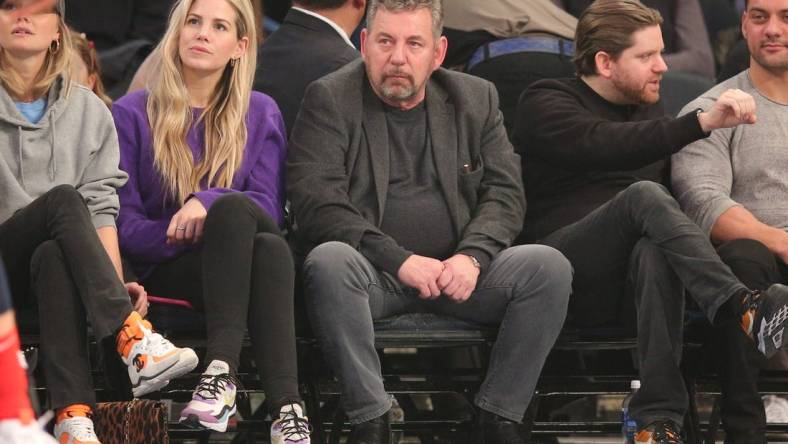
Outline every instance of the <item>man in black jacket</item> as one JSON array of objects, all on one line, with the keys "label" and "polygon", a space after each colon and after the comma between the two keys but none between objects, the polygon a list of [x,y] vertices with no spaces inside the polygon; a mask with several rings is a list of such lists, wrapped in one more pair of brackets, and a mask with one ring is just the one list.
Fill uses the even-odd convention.
[{"label": "man in black jacket", "polygon": [[569,258],[575,270],[570,313],[576,323],[590,324],[619,316],[619,310],[634,298],[637,314],[639,367],[642,386],[630,404],[630,414],[637,422],[637,442],[681,442],[679,426],[689,403],[679,368],[681,353],[685,287],[710,321],[718,325],[727,322],[749,334],[763,354],[770,355],[782,346],[785,319],[775,319],[780,309],[788,306],[787,288],[774,286],[761,295],[749,291],[720,260],[705,234],[683,214],[675,200],[661,184],[665,178],[667,157],[716,129],[755,122],[755,107],[752,97],[738,90],[727,91],[708,111],[692,113],[677,119],[664,117],[659,102],[660,79],[667,68],[661,56],[660,14],[634,0],[597,0],[584,14],[577,25],[575,62],[578,78],[537,81],[523,95],[518,107],[514,141],[523,158],[525,187],[531,206],[520,241],[537,242],[555,247]]},{"label": "man in black jacket", "polygon": [[524,203],[518,158],[506,136],[494,86],[485,80],[439,68],[446,52],[446,39],[441,37],[440,0],[371,0],[367,28],[360,34],[363,58],[313,83],[308,89],[292,134],[288,164],[288,192],[295,211],[298,243],[310,250],[304,264],[304,283],[308,314],[326,359],[341,382],[343,408],[354,426],[349,443],[389,443],[387,413],[392,403],[384,388],[374,341],[373,321],[408,312],[432,312],[483,325],[501,325],[488,372],[474,403],[479,407],[478,443],[524,444],[517,432],[545,360],[561,328],[571,285],[571,270],[567,261],[554,249],[540,244],[508,248],[522,226]]},{"label": "man in black jacket", "polygon": [[278,103],[289,136],[307,86],[312,82],[358,58],[359,54],[349,38],[364,16],[366,0],[297,0],[287,14],[280,28],[264,41],[259,50],[257,70],[255,76],[254,89],[271,96]]}]

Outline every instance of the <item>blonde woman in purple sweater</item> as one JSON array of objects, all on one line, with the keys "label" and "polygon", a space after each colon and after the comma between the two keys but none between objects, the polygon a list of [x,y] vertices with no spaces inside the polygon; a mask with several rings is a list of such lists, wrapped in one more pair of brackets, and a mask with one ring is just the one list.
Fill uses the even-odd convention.
[{"label": "blonde woman in purple sweater", "polygon": [[229,418],[234,414],[239,355],[246,328],[251,337],[254,356],[274,421],[271,431],[272,443],[304,444],[309,442],[309,425],[304,417],[298,392],[293,313],[294,265],[289,247],[281,234],[284,201],[283,178],[286,149],[285,131],[278,108],[271,98],[251,90],[256,61],[254,14],[249,0],[181,0],[174,8],[167,31],[157,50],[162,57],[147,89],[129,94],[112,106],[121,148],[121,168],[129,174],[129,181],[119,192],[121,207],[118,222],[121,249],[150,293],[187,300],[206,314],[208,340],[204,372],[190,402],[181,415],[181,421],[190,426],[225,432]]}]

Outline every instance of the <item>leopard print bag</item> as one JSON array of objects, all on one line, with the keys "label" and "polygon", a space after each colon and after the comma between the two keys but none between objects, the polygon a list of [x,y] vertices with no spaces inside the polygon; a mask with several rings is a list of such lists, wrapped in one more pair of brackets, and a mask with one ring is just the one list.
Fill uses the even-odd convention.
[{"label": "leopard print bag", "polygon": [[165,403],[149,400],[134,399],[128,402],[119,402],[99,403],[93,415],[93,419],[95,423],[95,430],[100,441],[104,444],[169,444],[167,424],[167,409]]}]

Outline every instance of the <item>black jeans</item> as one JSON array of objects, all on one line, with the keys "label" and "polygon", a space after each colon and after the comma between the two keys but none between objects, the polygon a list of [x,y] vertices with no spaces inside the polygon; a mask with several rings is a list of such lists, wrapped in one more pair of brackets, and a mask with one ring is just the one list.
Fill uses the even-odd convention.
[{"label": "black jeans", "polygon": [[199,248],[167,263],[159,264],[144,283],[147,291],[152,294],[188,300],[205,313],[207,328],[207,351],[204,361],[206,365],[215,359],[227,362],[234,373],[237,369],[243,340],[247,327],[251,338],[255,363],[259,370],[263,388],[270,402],[269,407],[278,417],[279,407],[290,402],[299,402],[293,305],[294,265],[289,247],[276,223],[256,204],[241,193],[233,193],[220,198],[211,206],[206,217],[203,243]]},{"label": "black jeans", "polygon": [[574,76],[575,71],[571,55],[563,55],[533,52],[521,52],[492,58],[479,63],[471,68],[468,73],[485,79],[492,82],[496,87],[499,97],[499,107],[502,112],[507,134],[512,135],[518,101],[524,90],[534,82],[541,79],[570,77]]},{"label": "black jeans", "polygon": [[52,406],[55,410],[74,403],[95,404],[87,343],[87,320],[89,320],[95,337],[100,341],[114,336],[132,311],[130,300],[113,267],[99,239],[82,196],[72,186],[62,185],[54,188],[17,212],[0,226],[0,250],[7,269],[15,307],[25,307],[35,300],[38,306],[43,364]]},{"label": "black jeans", "polygon": [[540,242],[558,248],[574,266],[573,295],[570,301],[570,310],[576,318],[595,312],[597,305],[606,305],[615,295],[598,289],[610,289],[610,282],[618,282],[626,295],[634,297],[637,315],[639,368],[642,387],[629,404],[633,416],[642,427],[656,420],[670,419],[681,425],[687,408],[688,398],[679,366],[682,354],[683,337],[684,287],[688,290],[712,323],[719,308],[732,296],[747,290],[721,261],[705,234],[688,219],[665,188],[653,182],[640,182],[632,185],[583,219],[549,235]]},{"label": "black jeans", "polygon": [[[765,436],[766,422],[764,408],[757,386],[757,380],[760,368],[765,362],[763,356],[752,348],[752,341],[745,336],[738,324],[738,320],[726,320],[724,324],[715,326],[715,354],[720,357],[718,364],[718,372],[722,389],[721,416],[726,435],[725,444],[761,444],[766,442]],[[738,239],[719,246],[718,252],[723,261],[730,266],[735,275],[747,286],[755,290],[766,290],[774,283],[788,283],[788,267],[763,244],[752,239]]]}]

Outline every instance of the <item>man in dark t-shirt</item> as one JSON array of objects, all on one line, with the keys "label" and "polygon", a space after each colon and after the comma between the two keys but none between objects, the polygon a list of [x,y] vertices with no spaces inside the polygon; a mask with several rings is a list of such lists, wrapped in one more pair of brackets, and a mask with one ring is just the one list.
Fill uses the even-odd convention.
[{"label": "man in dark t-shirt", "polygon": [[760,295],[749,291],[720,260],[704,232],[686,217],[662,183],[666,177],[666,158],[716,129],[755,122],[755,102],[751,96],[735,89],[725,93],[707,110],[690,113],[677,119],[664,117],[659,102],[660,79],[667,68],[663,60],[659,13],[634,0],[597,0],[584,14],[577,25],[575,63],[579,77],[536,82],[522,95],[515,122],[514,143],[523,160],[525,189],[531,205],[520,240],[553,246],[563,253],[574,266],[573,295],[569,305],[572,321],[586,325],[617,317],[622,306],[636,306],[639,369],[642,386],[632,399],[629,412],[638,431],[636,442],[682,442],[680,427],[689,402],[679,366],[681,355],[685,288],[712,323],[745,330],[764,355],[770,355],[782,346],[784,321],[779,315],[779,308],[788,308],[788,289],[776,285]]}]

